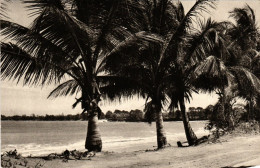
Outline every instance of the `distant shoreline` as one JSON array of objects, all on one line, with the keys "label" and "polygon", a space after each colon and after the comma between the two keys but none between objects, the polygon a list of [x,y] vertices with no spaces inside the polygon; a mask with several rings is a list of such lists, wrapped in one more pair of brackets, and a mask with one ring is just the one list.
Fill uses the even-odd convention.
[{"label": "distant shoreline", "polygon": [[[65,115],[62,113],[63,114],[51,115],[47,114],[43,115],[38,115],[34,114],[28,115],[15,115],[9,116],[1,115],[1,119],[2,121],[6,120],[10,120],[19,121],[17,120],[26,121],[71,121],[69,120],[75,121],[84,120],[82,121],[88,120],[88,115],[87,113],[75,114],[69,114]],[[124,110],[120,110],[108,111],[105,113],[101,112],[99,115],[99,119],[101,120],[114,121],[137,122],[146,122],[145,113],[141,110],[137,109],[129,111]],[[210,118],[209,111],[208,109],[204,109],[200,107],[194,108],[196,107],[191,107],[193,108],[189,108],[189,110],[187,113],[190,121],[207,120]],[[163,115],[163,120],[166,121],[182,121],[181,115],[181,111],[179,110],[175,110],[177,111],[164,112]]]}]

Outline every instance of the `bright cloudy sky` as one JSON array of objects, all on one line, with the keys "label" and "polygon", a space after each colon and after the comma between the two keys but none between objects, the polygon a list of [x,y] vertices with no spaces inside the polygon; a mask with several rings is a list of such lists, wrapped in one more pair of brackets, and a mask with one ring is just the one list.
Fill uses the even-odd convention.
[{"label": "bright cloudy sky", "polygon": [[[50,86],[42,88],[40,87],[31,87],[23,86],[14,82],[8,81],[1,81],[0,88],[1,99],[0,100],[1,114],[8,115],[13,115],[18,114],[20,115],[25,114],[29,115],[33,113],[37,115],[52,114],[76,114],[82,111],[79,106],[75,109],[70,108],[74,102],[75,97],[64,97],[51,100],[47,99],[48,94],[55,86]],[[229,16],[229,11],[236,7],[243,7],[247,3],[255,10],[257,22],[260,26],[260,0],[234,0],[230,1],[222,0],[217,2],[217,6],[216,10],[211,10],[211,17],[218,21],[230,19]],[[119,103],[118,101],[114,102],[102,101],[100,105],[103,112],[110,110],[121,109],[119,110],[144,109],[144,100],[134,97],[133,99],[127,100],[123,100]],[[190,104],[188,102],[186,107],[205,107],[209,105],[217,102],[218,98],[214,93],[210,94],[204,94],[193,94],[193,98]],[[30,21],[27,16],[22,5],[15,1],[10,7],[10,16],[13,21],[23,25],[28,25],[29,21]],[[195,0],[182,0],[186,12],[194,4]]]}]

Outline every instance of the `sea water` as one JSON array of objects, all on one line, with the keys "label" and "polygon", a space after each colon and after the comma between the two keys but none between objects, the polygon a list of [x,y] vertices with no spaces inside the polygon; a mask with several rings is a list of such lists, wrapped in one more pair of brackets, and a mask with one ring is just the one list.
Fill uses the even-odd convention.
[{"label": "sea water", "polygon": [[[71,150],[77,149],[78,150],[84,151],[84,146],[87,129],[87,121],[1,121],[1,153],[7,151],[16,149],[21,154],[24,156],[30,155],[35,156],[43,155],[53,153],[60,153],[66,149]],[[156,144],[156,132],[155,123],[149,124],[141,122],[100,122],[99,125],[103,143],[103,151],[111,151],[118,152],[142,150],[149,149],[153,149]],[[175,145],[177,141],[185,141],[185,135],[182,121],[173,122],[164,122],[167,139],[169,143]],[[198,137],[209,134],[204,129],[206,121],[191,121],[191,126]]]}]

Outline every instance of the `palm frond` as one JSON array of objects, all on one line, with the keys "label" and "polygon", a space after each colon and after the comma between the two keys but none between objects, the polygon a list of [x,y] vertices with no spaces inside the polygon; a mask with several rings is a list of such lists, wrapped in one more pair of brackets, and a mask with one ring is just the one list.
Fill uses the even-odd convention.
[{"label": "palm frond", "polygon": [[[217,31],[218,27],[220,26],[219,23],[212,21],[210,17],[205,23],[200,23],[201,30],[196,32],[196,33],[191,34],[187,41],[185,45],[186,45],[185,50],[186,48],[186,54],[184,54],[184,58],[185,62],[193,62],[193,64],[200,61],[204,59],[209,55],[206,54],[214,54],[219,57],[220,57],[222,48],[224,41]],[[216,52],[214,52],[214,48],[218,48]]]},{"label": "palm frond", "polygon": [[177,1],[176,4],[173,5],[173,9],[174,9],[175,16],[177,19],[179,23],[184,19],[185,15],[185,13],[183,5],[180,1]]},{"label": "palm frond", "polygon": [[[85,70],[85,74],[83,71],[81,74],[90,81],[92,71],[88,69],[93,66],[92,53],[93,46],[95,45],[96,33],[89,27],[83,23],[69,15],[66,11],[60,9],[52,5],[44,8],[40,15],[35,19],[31,28],[34,32],[39,33],[42,37],[46,39],[52,43],[59,46],[63,51],[67,51],[69,54],[69,61],[74,63],[74,66],[77,66],[81,71]],[[68,69],[68,67],[65,68]]]},{"label": "palm frond", "polygon": [[31,28],[34,31],[41,34],[41,36],[47,39],[56,45],[57,45],[61,46],[64,50],[68,50],[72,51],[77,52],[82,55],[82,57],[85,55],[86,51],[90,52],[91,50],[93,40],[95,40],[95,34],[92,29],[87,26],[83,23],[72,17],[65,12],[67,11],[60,10],[57,8],[53,7],[49,7],[44,9],[40,15],[35,19]]},{"label": "palm frond", "polygon": [[[163,37],[159,36],[156,34],[150,33],[143,31],[132,34],[131,34],[126,38],[122,41],[118,42],[113,49],[109,51],[106,55],[102,57],[100,55],[100,58],[98,64],[97,71],[100,72],[100,70],[104,69],[104,66],[107,66],[106,62],[114,56],[123,53],[123,50],[127,50],[134,46],[137,48],[135,49],[140,49],[139,46],[141,46],[143,51],[148,46],[144,44],[147,43],[153,43],[159,46],[163,43]],[[135,51],[135,55],[137,52],[138,51]]]},{"label": "palm frond", "polygon": [[134,97],[132,96],[136,95],[140,96],[144,98],[146,94],[146,92],[141,84],[136,81],[126,77],[117,75],[118,76],[107,75],[105,76],[99,76],[98,75],[97,80],[100,85],[99,87],[103,97],[107,99],[107,98],[111,100],[118,99],[120,100],[122,97],[129,98]]},{"label": "palm frond", "polygon": [[[187,32],[191,29],[192,22],[194,18],[199,17],[202,11],[206,12],[210,12],[207,8],[208,6],[212,8],[215,8],[214,0],[198,0],[187,13],[180,23],[176,29],[171,30],[165,43],[162,51],[161,54],[160,62],[164,61],[169,63],[169,59],[183,60],[183,56],[182,54],[181,47],[186,39]],[[168,56],[165,56],[165,52],[169,53]]]},{"label": "palm frond", "polygon": [[55,98],[61,96],[73,95],[74,94],[80,91],[81,91],[81,87],[79,86],[78,82],[72,79],[73,80],[69,80],[63,83],[58,86],[52,91],[51,92],[48,96],[48,98]]},{"label": "palm frond", "polygon": [[135,35],[131,35],[124,40],[120,42],[117,44],[116,44],[115,48],[114,48],[107,53],[106,52],[104,56],[100,56],[98,61],[97,63],[97,67],[96,72],[98,73],[103,71],[104,70],[104,66],[106,65],[105,63],[107,58],[115,53],[120,53],[122,49],[126,47],[130,47],[133,43],[137,41],[136,35],[134,34]]},{"label": "palm frond", "polygon": [[94,64],[92,65],[95,67],[97,63],[98,59],[98,54],[99,54],[105,38],[110,31],[111,29],[112,31],[111,26],[112,19],[113,19],[117,9],[118,5],[118,1],[111,0],[113,1],[111,1],[111,5],[108,15],[104,18],[105,22],[103,24],[98,36],[97,42],[95,47],[95,51],[92,53],[94,53],[93,58],[94,56],[93,60]]},{"label": "palm frond", "polygon": [[205,60],[197,65],[192,75],[192,83],[195,87],[195,88],[204,90],[209,91],[211,91],[215,89],[216,88],[220,88],[226,85],[227,85],[228,78],[227,69],[222,61],[217,58],[213,56],[209,56],[209,57],[205,59]]},{"label": "palm frond", "polygon": [[[32,30],[22,26],[18,24],[3,20],[1,20],[1,25],[2,29],[1,31],[1,35],[5,36],[6,39],[14,41],[19,47],[23,49],[29,54],[37,58],[51,62],[61,66],[65,68],[71,67],[74,63],[74,66],[79,66],[76,61],[78,54],[70,50],[68,50],[62,45],[52,43],[52,42],[45,38],[40,34]],[[71,54],[75,55],[77,56],[71,56],[73,55]],[[62,62],[60,61],[63,60]]]},{"label": "palm frond", "polygon": [[240,8],[236,8],[232,11],[230,12],[230,16],[234,18],[236,22],[236,24],[234,28],[229,31],[229,33],[232,39],[232,45],[237,44],[242,50],[246,50],[252,47],[254,44],[258,30],[256,23],[255,16],[255,14],[252,8],[248,5],[244,6],[246,7]]},{"label": "palm frond", "polygon": [[121,20],[122,25],[124,25],[129,31],[133,32],[137,32],[143,30],[150,30],[151,26],[150,17],[150,13],[151,5],[149,1],[141,1],[131,0],[127,0],[125,1],[121,1],[119,7],[122,10],[118,10],[116,14],[116,15],[120,17],[116,20],[117,22]]},{"label": "palm frond", "polygon": [[1,44],[1,75],[2,79],[17,79],[18,82],[20,82],[20,79],[23,78],[23,84],[26,85],[36,85],[40,84],[43,85],[46,83],[48,84],[54,82],[54,83],[58,83],[63,77],[66,72],[61,70],[56,66],[47,62],[41,60],[37,60],[37,59],[33,57],[22,49],[17,46],[12,44],[2,43]]},{"label": "palm frond", "polygon": [[9,19],[8,14],[8,10],[9,12],[8,7],[8,3],[12,2],[10,1],[12,0],[4,0],[0,2],[0,18]]},{"label": "palm frond", "polygon": [[5,20],[0,19],[2,20],[0,20],[1,31],[1,35],[2,35],[6,38],[4,39],[17,40],[18,37],[23,36],[29,32],[30,30],[27,28],[18,24]]},{"label": "palm frond", "polygon": [[236,8],[232,11],[230,11],[230,15],[232,18],[233,16],[236,21],[238,25],[238,26],[243,27],[249,27],[254,25],[255,23],[255,14],[252,8],[248,5],[247,5],[243,8]]},{"label": "palm frond", "polygon": [[252,22],[255,23],[256,21],[255,13],[253,9],[247,4],[246,3],[246,8],[247,8],[250,14],[249,14],[252,19]]},{"label": "palm frond", "polygon": [[148,101],[150,102],[146,102],[144,110],[145,114],[145,116],[144,116],[147,122],[150,124],[153,122],[151,121],[155,121],[155,117],[156,111],[155,113],[154,108],[152,102],[153,101]]},{"label": "palm frond", "polygon": [[[187,30],[187,28],[190,28],[192,21],[194,18],[195,17],[199,17],[201,14],[201,12],[205,12],[209,13],[209,11],[207,7],[213,8],[214,9],[215,7],[214,0],[198,0],[187,13],[181,22],[171,39],[178,39],[179,38],[184,35]],[[173,40],[169,40],[171,41]]]},{"label": "palm frond", "polygon": [[249,89],[252,93],[255,93],[260,94],[260,79],[256,77],[256,76],[247,69],[243,67],[233,67],[229,69],[234,75],[236,78],[236,83],[238,83],[238,85],[240,92],[246,93]]},{"label": "palm frond", "polygon": [[40,14],[41,14],[44,9],[44,8],[49,7],[55,7],[61,10],[64,10],[64,8],[63,4],[61,0],[23,0],[23,3],[27,4],[26,8],[27,7],[29,11],[31,11],[30,15],[32,16],[36,16]]}]

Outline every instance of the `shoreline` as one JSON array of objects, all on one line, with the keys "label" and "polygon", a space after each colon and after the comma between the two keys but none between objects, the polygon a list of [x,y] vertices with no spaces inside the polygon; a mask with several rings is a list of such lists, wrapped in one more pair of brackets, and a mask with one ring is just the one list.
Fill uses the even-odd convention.
[{"label": "shoreline", "polygon": [[172,146],[158,151],[152,146],[148,149],[144,150],[117,152],[113,152],[105,151],[98,153],[93,157],[82,160],[68,160],[68,162],[63,162],[62,159],[44,160],[40,158],[32,157],[34,158],[26,157],[25,158],[29,163],[34,164],[40,163],[45,168],[50,167],[54,168],[67,167],[76,167],[83,168],[87,166],[89,168],[96,167],[100,168],[111,167],[124,167],[128,168],[139,167],[153,167],[151,168],[160,167],[172,167],[176,168],[181,167],[192,167],[207,168],[230,167],[253,166],[260,166],[260,134],[255,135],[247,134],[243,134],[241,135],[226,135],[220,138],[218,143],[205,143],[198,146],[194,146],[185,148],[178,148],[176,144],[172,144]]},{"label": "shoreline", "polygon": [[[155,149],[157,144],[155,139],[157,138],[154,134],[153,136],[147,137],[138,137],[126,138],[118,137],[118,139],[113,138],[109,139],[103,138],[103,151],[115,152],[116,153],[132,152],[141,151],[139,150]],[[48,146],[41,146],[34,144],[30,144],[30,146],[34,146],[33,148],[31,147],[29,151],[22,151],[20,150],[20,146],[13,147],[5,151],[8,151],[16,149],[17,149],[18,153],[19,153],[24,157],[32,156],[33,157],[38,157],[45,156],[51,153],[61,153],[67,149],[72,150],[76,149],[78,151],[83,152],[85,151],[84,146],[85,141],[81,139],[81,141],[74,143],[66,145],[56,146],[55,145],[51,146],[47,145]],[[183,131],[182,133],[166,134],[167,136],[167,141],[170,146],[176,146],[177,141],[181,141],[182,142],[186,141],[185,133]],[[195,131],[196,134],[199,138],[205,136],[209,135],[209,131],[205,130],[201,128]],[[0,153],[3,154],[4,150]],[[26,148],[26,146],[23,147]]]},{"label": "shoreline", "polygon": [[[43,121],[41,123],[37,122],[21,122],[23,123],[15,122],[14,124],[11,122],[7,122],[3,126],[2,142],[1,151],[8,151],[16,149],[24,157],[31,155],[32,156],[47,155],[50,153],[60,153],[67,149],[72,150],[76,149],[80,151],[84,151],[84,148],[87,124],[86,122],[56,122],[51,126]],[[100,123],[100,129],[102,136],[103,146],[103,150],[106,151],[121,152],[128,151],[132,152],[138,150],[145,150],[157,145],[156,140],[155,124],[149,125],[145,123],[108,122],[110,123]],[[186,141],[185,134],[183,130],[183,124],[181,121],[177,122],[166,122],[165,125],[167,140],[172,146],[178,141]],[[204,130],[205,121],[192,121],[191,123],[195,133],[198,137],[210,134],[207,130]],[[16,136],[16,127],[22,128],[24,129],[19,130],[21,137]],[[14,133],[10,138],[8,131]],[[52,129],[56,127],[58,128],[62,127],[62,130]],[[138,128],[142,128],[142,130],[134,131]],[[73,137],[68,136],[70,133]],[[38,135],[39,130],[43,130],[39,133]],[[10,130],[4,128],[11,128]]]}]

